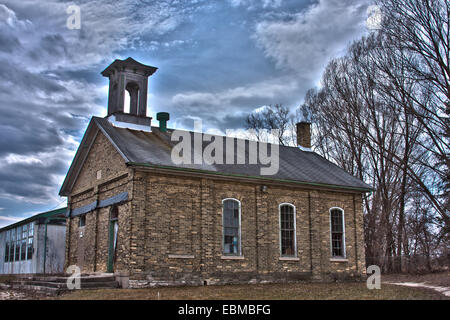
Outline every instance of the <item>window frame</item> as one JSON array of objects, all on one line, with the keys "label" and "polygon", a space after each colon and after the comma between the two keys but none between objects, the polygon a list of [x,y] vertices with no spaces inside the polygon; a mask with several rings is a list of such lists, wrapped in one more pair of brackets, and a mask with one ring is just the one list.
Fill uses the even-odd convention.
[{"label": "window frame", "polygon": [[5,247],[4,258],[4,262],[7,263],[11,261],[9,261],[10,251],[10,236],[11,230],[7,230],[5,236]]},{"label": "window frame", "polygon": [[[225,256],[233,256],[238,257],[242,256],[242,235],[241,230],[242,226],[241,215],[241,201],[235,198],[226,198],[222,200],[222,255]],[[236,254],[225,253],[225,228],[224,203],[227,201],[236,201],[238,204],[239,212],[239,216],[238,223],[239,221],[238,234],[238,238],[239,252]]]},{"label": "window frame", "polygon": [[20,260],[23,261],[27,260],[27,251],[28,233],[28,224],[24,224],[22,225],[21,234],[21,247]]},{"label": "window frame", "polygon": [[26,260],[31,260],[33,259],[34,247],[34,222],[30,222],[28,225],[28,235],[26,239],[27,242],[26,247]]},{"label": "window frame", "polygon": [[[278,207],[279,219],[279,249],[280,257],[292,258],[296,258],[298,257],[297,248],[297,243],[296,222],[296,206],[291,203],[280,203]],[[281,219],[281,207],[283,206],[289,206],[293,208],[294,226],[294,255],[283,255],[282,252],[282,240]]]},{"label": "window frame", "polygon": [[[346,259],[347,255],[346,254],[346,243],[345,216],[345,210],[339,207],[332,207],[329,209],[330,237],[330,250],[331,258],[334,259]],[[343,255],[341,256],[334,256],[333,253],[333,235],[332,222],[332,218],[331,214],[333,210],[337,210],[341,211],[342,217],[342,251]]]},{"label": "window frame", "polygon": [[10,247],[9,262],[14,262],[15,260],[15,252],[16,232],[16,228],[14,228],[10,230]]},{"label": "window frame", "polygon": [[21,245],[22,227],[20,226],[16,228],[16,232],[15,249],[15,254],[14,261],[20,261],[20,251]]}]

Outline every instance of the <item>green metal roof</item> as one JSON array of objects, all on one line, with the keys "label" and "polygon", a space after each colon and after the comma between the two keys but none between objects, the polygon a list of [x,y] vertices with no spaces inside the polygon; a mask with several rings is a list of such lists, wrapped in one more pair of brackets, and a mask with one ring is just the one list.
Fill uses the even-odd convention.
[{"label": "green metal roof", "polygon": [[30,217],[20,221],[14,223],[9,225],[2,228],[0,228],[0,232],[1,232],[20,226],[36,220],[40,218],[46,218],[55,216],[59,215],[63,215],[67,212],[67,207],[57,209],[36,214]]}]

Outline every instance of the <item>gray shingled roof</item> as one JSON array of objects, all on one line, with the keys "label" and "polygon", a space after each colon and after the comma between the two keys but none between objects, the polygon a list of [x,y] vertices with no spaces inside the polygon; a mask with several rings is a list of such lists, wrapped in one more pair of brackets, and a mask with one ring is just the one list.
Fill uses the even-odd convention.
[{"label": "gray shingled roof", "polygon": [[[171,148],[178,142],[172,142],[170,138],[173,130],[169,129],[165,132],[161,132],[158,128],[153,128],[151,132],[147,132],[115,127],[106,119],[93,116],[93,120],[118,150],[129,165],[135,165],[161,167],[171,167],[179,169],[198,170],[203,172],[234,176],[234,175],[275,180],[279,180],[340,187],[341,188],[357,189],[363,191],[371,191],[371,187],[342,169],[314,152],[303,151],[296,147],[279,146],[279,153],[280,157],[279,170],[276,175],[269,176],[261,175],[260,171],[261,165],[236,165],[218,164],[210,165],[204,164],[200,165],[174,164],[171,159]],[[245,140],[246,159],[248,159],[249,140]],[[222,136],[214,136],[218,139],[226,139]],[[203,147],[210,143],[204,142]],[[237,144],[234,138],[235,150]],[[193,155],[193,143],[191,143]]]}]

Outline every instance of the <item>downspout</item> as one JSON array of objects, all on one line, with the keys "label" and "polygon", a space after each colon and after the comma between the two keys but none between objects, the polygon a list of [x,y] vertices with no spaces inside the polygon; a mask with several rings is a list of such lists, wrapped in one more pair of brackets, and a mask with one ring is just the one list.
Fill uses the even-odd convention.
[{"label": "downspout", "polygon": [[44,275],[45,273],[46,264],[47,246],[47,226],[50,221],[55,220],[65,221],[67,219],[63,218],[47,218],[45,221],[44,226],[45,224],[44,242],[44,253],[43,270]]}]

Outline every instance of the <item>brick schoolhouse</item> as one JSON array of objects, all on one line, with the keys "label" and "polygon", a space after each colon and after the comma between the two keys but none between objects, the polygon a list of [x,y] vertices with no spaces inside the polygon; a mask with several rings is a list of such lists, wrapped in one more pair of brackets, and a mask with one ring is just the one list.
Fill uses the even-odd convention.
[{"label": "brick schoolhouse", "polygon": [[[298,147],[279,146],[279,169],[275,175],[261,175],[262,164],[199,164],[173,163],[171,155],[176,142],[170,138],[174,130],[166,128],[168,113],[159,113],[160,126],[151,126],[151,118],[147,116],[147,96],[148,78],[158,69],[129,59],[116,60],[101,73],[110,80],[107,117],[92,117],[59,194],[68,197],[66,252],[66,266],[77,265],[85,272],[113,272],[124,279],[125,286],[136,287],[173,284],[201,284],[275,282],[304,280],[326,280],[338,278],[352,278],[359,279],[365,275],[365,267],[362,196],[372,190],[369,186],[312,151],[310,143],[310,123],[297,124]],[[232,143],[231,148],[237,155],[241,150],[248,159],[251,141],[233,138],[214,136]],[[130,112],[124,113],[124,100],[125,90],[130,94]]]}]

